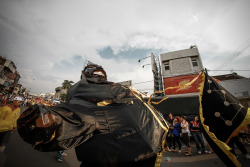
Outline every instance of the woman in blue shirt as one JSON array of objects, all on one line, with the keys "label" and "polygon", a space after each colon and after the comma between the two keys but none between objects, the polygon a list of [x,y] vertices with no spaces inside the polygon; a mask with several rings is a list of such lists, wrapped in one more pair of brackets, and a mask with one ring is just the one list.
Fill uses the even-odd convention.
[{"label": "woman in blue shirt", "polygon": [[181,151],[181,147],[182,147],[180,139],[181,127],[181,120],[179,116],[176,116],[174,120],[173,127],[173,134],[174,138],[173,142],[174,146],[174,150],[172,151],[175,151],[175,147],[177,146],[175,144],[177,141],[179,149],[178,152],[180,155]]}]

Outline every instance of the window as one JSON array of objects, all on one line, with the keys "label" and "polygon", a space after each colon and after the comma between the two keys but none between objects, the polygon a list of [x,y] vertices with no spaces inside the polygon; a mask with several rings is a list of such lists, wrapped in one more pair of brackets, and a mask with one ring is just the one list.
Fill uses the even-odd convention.
[{"label": "window", "polygon": [[198,66],[198,64],[197,59],[193,59],[192,57],[192,63],[193,67]]},{"label": "window", "polygon": [[170,70],[169,63],[164,64],[165,66],[165,71]]}]

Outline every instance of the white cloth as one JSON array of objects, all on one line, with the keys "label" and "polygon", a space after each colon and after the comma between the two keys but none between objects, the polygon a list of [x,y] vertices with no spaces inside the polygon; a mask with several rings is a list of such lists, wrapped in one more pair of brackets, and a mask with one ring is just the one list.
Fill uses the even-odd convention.
[{"label": "white cloth", "polygon": [[184,121],[181,122],[181,124],[182,130],[181,128],[182,132],[183,133],[189,133],[189,126],[188,122],[184,120]]},{"label": "white cloth", "polygon": [[14,100],[19,101],[23,101],[23,98],[18,96],[14,98]]}]

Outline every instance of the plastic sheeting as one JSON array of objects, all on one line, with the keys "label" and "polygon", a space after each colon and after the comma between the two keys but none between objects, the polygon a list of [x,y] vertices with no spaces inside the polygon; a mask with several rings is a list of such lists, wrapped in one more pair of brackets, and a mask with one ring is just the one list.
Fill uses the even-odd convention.
[{"label": "plastic sheeting", "polygon": [[[188,117],[189,118],[199,114],[199,106],[200,108],[199,99],[199,94],[184,94],[182,95],[174,95],[168,96],[168,99],[161,102],[162,103],[156,104],[152,104],[154,107],[164,115],[164,118],[167,118],[169,114],[170,113],[171,113],[175,116],[180,116],[184,115]],[[153,102],[157,102],[161,101],[164,97],[153,97],[151,101]],[[145,98],[146,102],[148,99],[149,98]]]},{"label": "plastic sheeting", "polygon": [[206,73],[203,73],[202,77],[203,77],[201,85],[200,104],[200,109],[199,114],[201,122],[201,126],[205,137],[207,141],[213,150],[218,156],[225,164],[227,166],[242,166],[238,160],[234,154],[230,151],[231,149],[228,144],[232,137],[237,136],[240,130],[250,123],[250,112],[249,108],[240,103],[237,99]]},{"label": "plastic sheeting", "polygon": [[153,166],[156,155],[162,149],[161,145],[166,133],[160,124],[166,125],[163,119],[155,109],[150,105],[146,103],[129,89],[118,84],[105,81],[100,82],[93,79],[83,79],[70,88],[67,95],[67,102],[54,106],[49,107],[37,106],[32,106],[23,113],[18,121],[18,131],[23,140],[33,145],[34,148],[41,151],[53,151],[75,147],[78,159],[83,162],[82,166],[121,166],[126,165],[135,166]]}]

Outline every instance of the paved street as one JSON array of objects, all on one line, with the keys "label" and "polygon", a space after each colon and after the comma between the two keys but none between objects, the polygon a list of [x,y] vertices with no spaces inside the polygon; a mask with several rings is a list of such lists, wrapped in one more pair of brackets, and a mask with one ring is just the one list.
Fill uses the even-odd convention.
[{"label": "paved street", "polygon": [[[0,154],[0,167],[54,167],[58,166],[63,167],[79,167],[81,163],[77,160],[74,149],[71,149],[66,151],[67,155],[64,162],[60,163],[59,164],[56,160],[57,152],[40,152],[33,149],[31,145],[23,141],[19,135],[17,131],[16,131],[9,142],[4,154]],[[21,106],[21,112],[26,108],[22,106]]]},{"label": "paved street", "polygon": [[[33,149],[32,146],[26,143],[22,140],[17,131],[12,137],[4,154],[0,154],[0,167],[18,167],[22,166],[29,167],[54,167],[58,166],[63,167],[79,167],[81,163],[77,160],[74,149],[68,150],[66,151],[67,155],[62,163],[57,163],[56,158],[57,152],[40,152]],[[191,156],[185,156],[184,154],[178,155],[177,153],[169,152],[164,152],[161,167],[175,167],[179,166],[192,167],[212,167],[210,166],[217,167],[221,167],[225,166],[218,157],[214,153],[210,154],[205,154],[199,155],[195,153]],[[238,159],[243,162],[243,167],[250,166],[250,160],[246,160],[241,154]],[[192,141],[192,147],[194,153],[196,151],[195,146]],[[247,146],[248,151],[250,151],[250,145]],[[170,162],[167,161],[167,157],[170,157]],[[236,150],[239,154],[238,150]]]},{"label": "paved street", "polygon": [[[225,167],[224,163],[219,159],[215,153],[209,154],[204,154],[198,155],[200,154],[195,153],[195,149],[196,150],[194,142],[191,143],[193,155],[189,156],[186,156],[183,154],[180,155],[176,153],[170,152],[164,152],[163,157],[164,155],[163,160],[161,166],[162,167],[178,167],[182,166],[189,167],[201,167],[199,166],[206,167]],[[242,163],[242,167],[248,167],[250,164],[250,160],[246,160],[244,156],[242,155],[240,151],[236,149],[236,153],[239,154],[238,160]],[[249,153],[250,150],[250,145],[246,145]],[[167,157],[171,158],[170,159],[170,162],[167,161]]]}]

